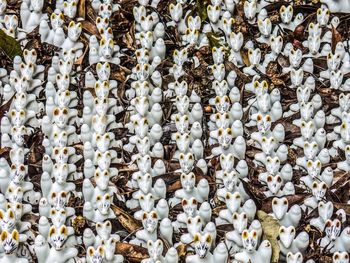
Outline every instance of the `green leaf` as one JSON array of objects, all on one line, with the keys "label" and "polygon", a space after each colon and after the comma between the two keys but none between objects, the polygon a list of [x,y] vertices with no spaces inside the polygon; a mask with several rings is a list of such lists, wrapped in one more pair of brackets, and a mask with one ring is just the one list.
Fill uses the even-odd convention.
[{"label": "green leaf", "polygon": [[278,221],[268,214],[261,210],[258,210],[257,215],[258,218],[262,225],[263,231],[263,235],[262,239],[270,241],[272,248],[272,252],[271,263],[275,263],[279,262],[279,258],[280,250],[279,245],[277,239],[279,232],[280,225]]},{"label": "green leaf", "polygon": [[207,11],[207,6],[209,5],[209,1],[207,0],[197,0],[196,2],[196,6],[198,14],[201,19],[202,22],[206,20],[208,18]]},{"label": "green leaf", "polygon": [[22,50],[20,45],[13,37],[9,36],[2,30],[0,30],[0,48],[8,57],[12,59],[16,56],[18,55],[21,56],[22,54]]}]

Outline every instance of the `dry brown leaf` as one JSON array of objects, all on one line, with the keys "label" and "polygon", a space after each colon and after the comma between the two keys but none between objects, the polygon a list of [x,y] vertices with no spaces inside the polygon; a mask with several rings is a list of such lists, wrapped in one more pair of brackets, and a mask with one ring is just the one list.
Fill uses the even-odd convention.
[{"label": "dry brown leaf", "polygon": [[319,262],[327,263],[331,263],[334,262],[331,256],[322,256],[319,258]]},{"label": "dry brown leaf", "polygon": [[78,17],[84,18],[85,20],[86,8],[86,0],[81,0],[79,1],[78,12]]},{"label": "dry brown leaf", "polygon": [[261,191],[261,187],[259,187],[250,183],[246,182],[246,181],[241,179],[240,181],[242,182],[244,188],[251,197],[256,201],[266,200],[266,198],[265,194]]},{"label": "dry brown leaf", "polygon": [[100,38],[100,35],[98,30],[95,24],[92,23],[86,20],[82,21],[81,22],[83,30],[87,31],[89,34],[94,35],[98,38]]},{"label": "dry brown leaf", "polygon": [[14,99],[15,95],[14,94],[10,100],[9,100],[4,104],[0,106],[0,115],[1,117],[5,115],[8,110],[9,110],[13,99]]},{"label": "dry brown leaf", "polygon": [[347,215],[350,215],[350,204],[343,203],[339,203],[333,202],[334,206],[338,209],[343,209]]},{"label": "dry brown leaf", "polygon": [[279,86],[285,86],[285,85],[284,81],[277,77],[272,77],[271,80],[274,85]]},{"label": "dry brown leaf", "polygon": [[3,156],[8,155],[11,149],[10,147],[3,147],[1,148],[0,149],[0,156]]},{"label": "dry brown leaf", "polygon": [[92,4],[87,3],[89,4],[86,4],[86,19],[90,19],[88,20],[95,22],[97,17],[97,15],[91,5]]},{"label": "dry brown leaf", "polygon": [[290,162],[295,163],[298,157],[298,155],[296,151],[296,150],[289,148],[288,151],[288,158],[292,161]]},{"label": "dry brown leaf", "polygon": [[116,245],[116,253],[119,254],[123,255],[125,259],[126,259],[130,262],[140,262],[144,259],[148,258],[149,256],[146,248],[139,246],[127,243],[117,242]]},{"label": "dry brown leaf", "polygon": [[88,46],[86,46],[86,47],[83,54],[82,55],[82,56],[77,59],[74,64],[79,65],[81,65],[83,62],[86,54],[88,50]]},{"label": "dry brown leaf", "polygon": [[117,219],[124,228],[130,233],[135,232],[137,229],[141,228],[141,223],[132,216],[130,215],[125,211],[119,207],[114,205],[111,206],[111,207],[116,216]]},{"label": "dry brown leaf", "polygon": [[333,186],[332,184],[331,189],[335,189],[334,190],[338,188],[342,185],[346,183],[346,181],[348,181],[350,177],[350,173],[349,172],[339,171],[335,171],[334,173]]},{"label": "dry brown leaf", "polygon": [[[307,196],[307,194],[296,194],[294,195],[290,195],[284,196],[287,198],[289,205],[289,207],[293,206],[295,204],[300,204]],[[271,213],[272,211],[272,199],[275,197],[269,197],[264,200],[262,200],[262,205],[261,210],[267,213]]]},{"label": "dry brown leaf", "polygon": [[132,72],[130,70],[124,67],[120,66],[119,66],[117,70],[115,70],[112,72],[111,73],[111,79],[114,79],[120,81],[118,82],[122,82],[126,81],[126,75],[128,75]]},{"label": "dry brown leaf", "polygon": [[284,55],[279,55],[277,59],[277,61],[280,67],[285,68],[283,67],[288,67],[290,65],[288,57],[282,56]]},{"label": "dry brown leaf", "polygon": [[226,205],[220,205],[222,206],[215,207],[212,212],[213,215],[218,216],[219,216],[220,211],[226,208]]},{"label": "dry brown leaf", "polygon": [[171,193],[176,191],[177,190],[182,188],[181,183],[180,181],[177,181],[175,182],[168,187],[167,192]]},{"label": "dry brown leaf", "polygon": [[263,211],[258,209],[257,216],[260,221],[262,225],[263,231],[263,235],[262,239],[265,240],[269,240],[271,244],[272,248],[272,253],[271,262],[276,263],[274,262],[279,262],[279,256],[280,250],[279,245],[277,240],[279,233],[280,224],[279,224],[278,220],[274,219],[274,218]]},{"label": "dry brown leaf", "polygon": [[250,78],[245,74],[235,65],[231,62],[229,61],[225,61],[225,66],[226,70],[232,71],[233,70],[237,73],[238,77],[239,77],[243,80],[242,81],[246,82],[250,82]]},{"label": "dry brown leaf", "polygon": [[303,24],[299,24],[295,29],[293,33],[294,38],[298,40],[303,40],[305,36],[305,25]]},{"label": "dry brown leaf", "polygon": [[337,188],[334,192],[334,194],[336,197],[337,198],[336,201],[347,203],[347,202],[349,199],[349,192],[350,186],[349,181],[346,181],[344,184]]},{"label": "dry brown leaf", "polygon": [[182,257],[186,256],[187,250],[187,246],[186,244],[182,244],[178,246],[177,245],[176,249],[178,253],[179,258]]},{"label": "dry brown leaf", "polygon": [[342,37],[335,27],[332,26],[332,53],[334,53],[336,48],[337,43],[341,41],[342,41]]},{"label": "dry brown leaf", "polygon": [[225,238],[226,233],[234,230],[233,224],[225,224],[217,226],[216,230],[217,230],[218,235],[223,238]]},{"label": "dry brown leaf", "polygon": [[275,76],[278,71],[278,62],[276,61],[273,61],[269,62],[269,63],[266,68],[266,75],[271,76],[269,77]]},{"label": "dry brown leaf", "polygon": [[83,233],[83,232],[86,227],[86,219],[83,217],[79,215],[80,216],[75,217],[72,221],[72,225],[75,232],[75,233],[79,234],[79,235]]},{"label": "dry brown leaf", "polygon": [[24,217],[20,218],[24,221],[31,223],[33,225],[37,224],[35,223],[38,222],[39,218],[39,216],[32,213],[30,214],[26,214],[22,216]]},{"label": "dry brown leaf", "polygon": [[124,34],[123,37],[123,43],[125,43],[128,49],[135,50],[135,32],[135,23],[133,23],[128,33]]},{"label": "dry brown leaf", "polygon": [[250,65],[250,61],[248,55],[248,51],[246,50],[241,50],[241,53],[240,51],[243,61],[243,62],[245,65],[245,66],[249,67]]}]

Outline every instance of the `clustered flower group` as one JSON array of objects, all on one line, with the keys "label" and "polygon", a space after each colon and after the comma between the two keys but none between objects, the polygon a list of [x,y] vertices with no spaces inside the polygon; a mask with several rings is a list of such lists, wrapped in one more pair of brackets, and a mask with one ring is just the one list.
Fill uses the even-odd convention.
[{"label": "clustered flower group", "polygon": [[[346,0],[297,1],[237,0],[176,1],[138,0],[131,6],[124,1],[102,0],[24,0],[13,10],[13,1],[0,0],[0,30],[23,45],[23,53],[13,57],[12,63],[0,69],[1,116],[0,185],[0,262],[58,262],[116,263],[127,262],[158,263],[295,262],[324,262],[349,263],[350,243],[348,174],[350,170],[350,42],[338,32],[347,24],[348,15],[334,12],[350,13],[350,2]],[[122,18],[131,20],[129,33],[121,33],[117,27]],[[49,60],[38,51],[38,44],[51,49]],[[34,46],[29,39],[35,33],[39,36]],[[138,249],[142,255],[137,258],[132,252]],[[128,251],[121,249],[127,243]]]}]

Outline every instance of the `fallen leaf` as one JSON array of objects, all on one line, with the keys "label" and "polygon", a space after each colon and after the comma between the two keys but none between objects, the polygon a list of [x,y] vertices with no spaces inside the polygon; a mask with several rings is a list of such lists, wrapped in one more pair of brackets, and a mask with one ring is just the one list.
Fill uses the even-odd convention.
[{"label": "fallen leaf", "polygon": [[86,15],[87,19],[91,20],[89,21],[94,21],[95,23],[97,16],[97,15],[91,5],[92,4],[87,4],[86,7]]},{"label": "fallen leaf", "polygon": [[116,244],[116,253],[119,254],[123,255],[129,262],[140,262],[144,259],[150,258],[149,257],[149,256],[146,248],[128,243],[118,242]]},{"label": "fallen leaf", "polygon": [[111,79],[118,80],[119,82],[123,82],[126,81],[126,74],[131,74],[131,71],[128,69],[121,66],[119,66],[118,69],[117,69],[112,72],[111,73]]},{"label": "fallen leaf", "polygon": [[84,18],[85,20],[86,8],[86,3],[85,3],[86,1],[84,0],[80,0],[79,2],[78,13],[78,17]]},{"label": "fallen leaf", "polygon": [[[328,68],[327,63],[327,59],[324,57],[320,57],[322,58],[315,58],[313,59],[315,71],[315,73],[318,72],[326,70]],[[324,89],[320,90],[320,92],[324,91],[322,90]],[[320,95],[322,96],[321,93]],[[328,90],[327,92],[329,92]]]},{"label": "fallen leaf", "polygon": [[79,234],[79,235],[83,233],[83,232],[86,227],[86,219],[83,217],[79,215],[80,216],[75,217],[72,221],[72,225],[75,232],[75,233]]},{"label": "fallen leaf", "polygon": [[32,213],[31,214],[27,214],[23,215],[24,216],[20,219],[22,220],[30,223],[33,225],[37,224],[35,223],[38,222],[39,218],[39,216]]},{"label": "fallen leaf", "polygon": [[114,205],[111,206],[111,207],[116,216],[117,219],[126,230],[130,233],[134,232],[138,229],[141,228],[141,223],[132,216],[128,214],[128,213],[119,207]]},{"label": "fallen leaf", "polygon": [[123,42],[126,44],[127,48],[132,49],[130,50],[135,50],[135,42],[136,44],[135,35],[135,23],[133,23],[130,29],[127,33],[123,35]]},{"label": "fallen leaf", "polygon": [[288,57],[284,56],[280,54],[277,59],[277,61],[279,65],[281,68],[288,67],[290,64]]},{"label": "fallen leaf", "polygon": [[217,235],[221,238],[225,238],[227,232],[233,231],[234,229],[232,224],[225,224],[217,226]]},{"label": "fallen leaf", "polygon": [[323,256],[319,258],[319,262],[327,263],[331,263],[334,262],[331,256]]},{"label": "fallen leaf", "polygon": [[342,186],[343,185],[348,181],[350,177],[350,173],[349,172],[339,171],[335,171],[334,174],[333,185],[331,186],[331,190],[335,190]]},{"label": "fallen leaf", "polygon": [[2,147],[0,150],[0,156],[2,157],[8,155],[11,149],[10,147]]},{"label": "fallen leaf", "polygon": [[216,34],[212,32],[208,32],[207,34],[206,32],[207,39],[208,37],[209,45],[211,48],[216,47],[218,47],[223,46],[222,39]]},{"label": "fallen leaf", "polygon": [[182,188],[181,183],[180,181],[177,181],[175,182],[170,185],[169,186],[167,190],[167,192],[171,193],[176,191],[177,190]]},{"label": "fallen leaf", "polygon": [[83,30],[87,31],[89,34],[94,35],[98,38],[100,37],[100,35],[96,25],[88,21],[85,20],[80,22],[82,25]]},{"label": "fallen leaf", "polygon": [[245,66],[249,67],[250,65],[250,61],[248,55],[248,51],[246,50],[242,50],[240,51],[243,61],[243,62],[245,65]]},{"label": "fallen leaf", "polygon": [[273,77],[272,76],[271,81],[275,86],[285,86],[285,85],[284,81],[277,77]]},{"label": "fallen leaf", "polygon": [[16,56],[18,55],[21,56],[22,54],[22,50],[20,45],[13,37],[9,36],[2,30],[0,30],[0,49],[2,49],[7,56],[12,59]]},{"label": "fallen leaf", "polygon": [[176,247],[176,249],[178,253],[179,258],[182,257],[186,256],[187,252],[187,244],[180,244],[180,245]]},{"label": "fallen leaf", "polygon": [[15,95],[13,96],[12,97],[12,98],[7,101],[7,102],[0,106],[0,115],[1,117],[5,115],[9,110],[13,99],[14,99]]},{"label": "fallen leaf", "polygon": [[349,192],[350,188],[349,181],[346,181],[346,182],[335,190],[334,193],[339,201],[342,202],[347,203],[349,199]]},{"label": "fallen leaf", "polygon": [[279,224],[278,220],[274,219],[274,218],[263,211],[258,209],[257,216],[261,223],[263,231],[263,235],[262,239],[265,240],[269,240],[271,244],[272,248],[272,253],[271,262],[279,262],[279,256],[280,250],[279,245],[277,240],[279,233],[280,224]]},{"label": "fallen leaf", "polygon": [[342,41],[342,37],[335,27],[332,26],[332,53],[334,53],[336,48],[337,43],[341,41]]},{"label": "fallen leaf", "polygon": [[350,204],[345,203],[341,203],[333,202],[335,208],[336,207],[338,209],[343,209],[347,215],[350,215]]},{"label": "fallen leaf", "polygon": [[299,24],[301,25],[298,25],[295,29],[293,33],[294,38],[299,40],[303,40],[305,37],[305,26],[303,24]]},{"label": "fallen leaf", "polygon": [[[283,196],[288,199],[289,207],[293,206],[294,204],[298,204],[304,200],[308,195],[308,194],[301,193],[299,194]],[[272,201],[274,197],[273,196],[271,197],[267,197],[266,199],[262,200],[262,203],[261,210],[267,213],[273,212],[272,211]]]},{"label": "fallen leaf", "polygon": [[244,188],[247,192],[247,193],[253,200],[258,201],[265,200],[266,198],[265,194],[261,191],[261,188],[256,186],[241,179],[240,181],[242,182]]},{"label": "fallen leaf", "polygon": [[83,62],[86,54],[88,50],[88,46],[87,46],[84,51],[84,53],[80,56],[82,57],[80,57],[76,60],[74,64],[79,65],[81,65]]},{"label": "fallen leaf", "polygon": [[198,14],[201,19],[202,23],[203,22],[208,18],[207,9],[208,4],[209,6],[209,1],[207,0],[197,0],[196,3],[196,7]]}]

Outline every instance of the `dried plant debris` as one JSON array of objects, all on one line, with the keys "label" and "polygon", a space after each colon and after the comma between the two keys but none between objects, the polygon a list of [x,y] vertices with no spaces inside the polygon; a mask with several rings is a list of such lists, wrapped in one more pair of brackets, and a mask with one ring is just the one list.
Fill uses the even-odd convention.
[{"label": "dried plant debris", "polygon": [[138,262],[147,263],[217,263],[322,262],[349,263],[350,243],[350,182],[350,45],[350,0],[297,0],[293,1],[259,0],[0,0],[0,263],[22,262],[55,263],[73,262],[104,263]]}]

